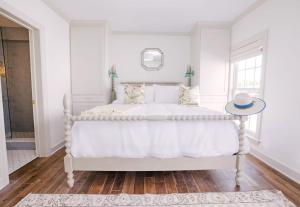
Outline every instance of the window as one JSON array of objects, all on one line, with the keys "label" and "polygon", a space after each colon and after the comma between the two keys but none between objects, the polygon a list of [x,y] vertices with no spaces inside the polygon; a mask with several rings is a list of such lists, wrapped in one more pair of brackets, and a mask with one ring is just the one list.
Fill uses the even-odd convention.
[{"label": "window", "polygon": [[[234,97],[237,93],[241,93],[241,92],[250,94],[252,96],[263,98],[263,73],[264,69],[263,65],[264,59],[263,61],[264,54],[263,50],[264,46],[264,38],[261,38],[247,42],[243,45],[232,51],[231,62],[231,96],[230,98]],[[259,138],[259,132],[261,121],[261,115],[253,115],[248,117],[246,124],[247,135],[251,138],[258,140]]]}]

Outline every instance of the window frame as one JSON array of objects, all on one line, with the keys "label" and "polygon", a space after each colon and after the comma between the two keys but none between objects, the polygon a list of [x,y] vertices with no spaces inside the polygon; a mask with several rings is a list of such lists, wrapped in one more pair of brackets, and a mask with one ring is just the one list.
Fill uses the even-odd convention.
[{"label": "window frame", "polygon": [[[268,32],[265,31],[237,44],[235,47],[232,47],[230,61],[230,75],[228,101],[233,99],[233,94],[238,90],[244,91],[247,93],[251,92],[255,92],[259,93],[259,98],[264,98],[265,80],[266,69],[267,53],[267,36]],[[237,72],[236,74],[237,67],[235,67],[235,63],[241,60],[245,60],[249,58],[257,56],[258,55],[262,55],[261,71],[261,75],[260,86],[258,89],[250,88],[249,89],[245,88],[241,89],[237,88]],[[251,131],[246,130],[246,136],[258,144],[261,143],[261,135],[262,123],[263,113],[259,113],[261,114],[257,114],[256,133],[249,132]],[[254,46],[257,42],[259,46]]]}]

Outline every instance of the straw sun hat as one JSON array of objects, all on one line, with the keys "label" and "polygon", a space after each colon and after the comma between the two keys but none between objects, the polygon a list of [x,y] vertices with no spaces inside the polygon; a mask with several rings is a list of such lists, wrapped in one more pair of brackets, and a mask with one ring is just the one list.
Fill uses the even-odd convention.
[{"label": "straw sun hat", "polygon": [[236,95],[234,99],[225,106],[225,110],[229,113],[234,115],[238,115],[245,116],[256,114],[261,112],[265,109],[266,105],[266,103],[261,99],[253,97],[246,93],[240,93]]}]

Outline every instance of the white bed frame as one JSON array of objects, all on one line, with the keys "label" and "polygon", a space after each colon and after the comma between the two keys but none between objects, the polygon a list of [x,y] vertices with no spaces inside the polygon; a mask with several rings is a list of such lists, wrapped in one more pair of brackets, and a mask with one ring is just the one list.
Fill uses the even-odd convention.
[{"label": "white bed frame", "polygon": [[[236,175],[235,177],[236,185],[239,186],[241,181],[244,156],[247,153],[245,143],[245,121],[247,121],[247,116],[219,115],[184,115],[162,116],[128,116],[124,115],[120,116],[78,116],[72,115],[72,101],[70,95],[65,95],[64,98],[65,132],[65,143],[66,153],[64,160],[65,171],[67,174],[67,182],[69,187],[73,187],[74,183],[73,171],[169,171],[192,170],[228,169],[236,169]],[[119,158],[115,157],[109,158],[99,158],[73,157],[71,153],[71,141],[72,143],[71,131],[73,123],[77,121],[124,121],[131,122],[144,120],[151,122],[156,121],[208,121],[239,120],[239,149],[237,154],[228,156],[206,157],[195,158],[185,157],[165,159],[155,158],[151,157],[147,158]]]}]

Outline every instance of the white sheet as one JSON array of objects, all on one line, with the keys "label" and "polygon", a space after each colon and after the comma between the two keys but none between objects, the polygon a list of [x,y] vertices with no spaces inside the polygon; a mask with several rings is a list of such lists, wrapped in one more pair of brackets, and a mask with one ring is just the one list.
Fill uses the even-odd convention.
[{"label": "white sheet", "polygon": [[[238,151],[238,139],[237,128],[233,121],[134,121],[130,122],[124,121],[78,121],[73,125],[72,132],[72,139],[71,152],[74,157],[112,157],[135,158],[151,157],[168,158],[173,158],[185,156],[192,157],[231,155]],[[200,107],[190,106],[186,106],[175,104],[145,104],[132,107],[128,107],[124,113],[130,115],[171,115],[190,114],[194,115],[205,114],[219,114],[219,113]],[[117,108],[121,105],[115,104],[112,106]]]}]

